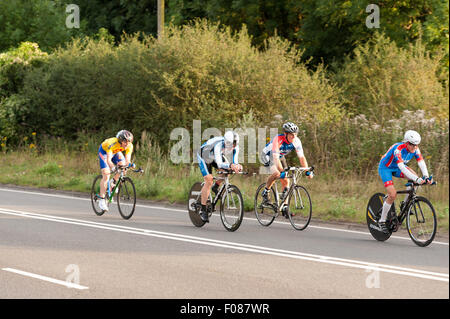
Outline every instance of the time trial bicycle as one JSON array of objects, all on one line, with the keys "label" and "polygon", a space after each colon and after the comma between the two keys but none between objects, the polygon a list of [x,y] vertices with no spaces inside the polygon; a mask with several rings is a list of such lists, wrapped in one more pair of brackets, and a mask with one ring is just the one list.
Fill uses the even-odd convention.
[{"label": "time trial bicycle", "polygon": [[[208,217],[211,217],[217,206],[220,200],[219,210],[222,223],[226,230],[233,232],[239,228],[243,220],[244,208],[244,204],[242,195],[238,187],[229,183],[230,175],[236,174],[231,170],[221,170],[216,172],[219,176],[212,178],[215,180],[221,180],[223,181],[214,197],[212,190],[207,201],[207,207]],[[197,227],[202,227],[206,222],[202,220],[200,216],[201,206],[201,190],[204,184],[205,183],[197,182],[193,184],[189,193],[188,208],[190,220]],[[247,172],[239,172],[238,174],[247,174]]]},{"label": "time trial bicycle", "polygon": [[393,232],[397,232],[405,219],[408,233],[412,241],[417,245],[423,247],[428,246],[433,240],[436,234],[437,224],[436,214],[434,208],[431,203],[427,198],[416,195],[418,188],[422,186],[431,185],[436,185],[436,181],[431,184],[425,183],[421,185],[409,180],[405,185],[408,189],[397,191],[397,194],[408,194],[406,201],[401,202],[399,215],[396,214],[395,201],[392,205],[386,220],[386,225],[389,231],[387,234],[381,231],[378,225],[378,221],[381,216],[382,208],[387,195],[380,193],[376,193],[371,197],[367,206],[367,211],[366,218],[368,227],[371,234],[377,241],[387,241]]}]

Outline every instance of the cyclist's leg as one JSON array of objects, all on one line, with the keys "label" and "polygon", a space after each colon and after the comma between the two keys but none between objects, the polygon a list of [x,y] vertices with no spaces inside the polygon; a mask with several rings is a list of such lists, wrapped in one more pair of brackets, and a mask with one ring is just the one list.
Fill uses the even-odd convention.
[{"label": "cyclist's leg", "polygon": [[[117,165],[124,166],[126,161],[125,162],[125,158],[122,152],[118,152],[113,156],[112,161],[115,165]],[[116,172],[115,176],[112,178],[114,178],[114,182],[116,183],[119,177],[119,172]]]},{"label": "cyclist's leg", "polygon": [[[402,172],[398,169],[394,172],[394,176],[400,178],[406,178]],[[414,170],[409,167],[405,165],[406,168],[412,173],[417,176],[418,176]],[[405,204],[406,203],[407,199],[408,201],[409,194],[406,194],[404,200]],[[410,190],[411,188],[412,187],[408,186],[407,185],[406,190]]]},{"label": "cyclist's leg", "polygon": [[[281,172],[280,175],[280,179],[282,187],[282,191],[285,191],[289,186],[289,179],[285,177],[287,176],[286,172]],[[283,167],[283,169],[286,169],[288,166],[285,157],[282,157],[280,160],[281,163]]]},{"label": "cyclist's leg", "polygon": [[[269,165],[271,174],[268,179],[266,185],[266,189],[270,189],[273,185],[276,180],[281,177],[283,180],[285,177],[285,172],[280,171],[279,168],[275,162],[274,162],[272,157],[270,157]],[[283,168],[287,167],[286,159],[283,157],[279,159]],[[286,183],[286,181],[283,182]]]},{"label": "cyclist's leg", "polygon": [[210,189],[213,183],[213,177],[211,173],[212,167],[211,163],[208,165],[205,161],[200,155],[201,154],[197,154],[197,159],[199,164],[200,170],[204,179],[204,184],[201,191],[201,202],[202,206],[206,205],[208,197],[209,197]]},{"label": "cyclist's leg", "polygon": [[101,146],[100,146],[98,154],[99,161],[102,177],[102,179],[100,183],[100,194],[99,194],[101,198],[104,198],[105,196],[107,186],[107,182],[108,180],[110,175],[110,171],[109,167],[106,162],[107,156],[106,152],[103,150]]},{"label": "cyclist's leg", "polygon": [[397,193],[393,184],[393,176],[395,172],[396,171],[391,169],[385,168],[381,168],[379,167],[378,171],[381,178],[383,182],[388,196],[386,200],[383,205],[381,217],[380,216],[379,222],[382,223],[386,221],[387,215],[396,197]]}]

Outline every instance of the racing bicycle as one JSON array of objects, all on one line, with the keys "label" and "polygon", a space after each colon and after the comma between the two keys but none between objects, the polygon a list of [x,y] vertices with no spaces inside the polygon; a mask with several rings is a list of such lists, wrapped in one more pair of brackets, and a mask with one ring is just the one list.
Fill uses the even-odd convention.
[{"label": "racing bicycle", "polygon": [[[116,199],[120,215],[125,219],[131,218],[135,210],[136,200],[136,191],[134,183],[130,177],[125,176],[127,170],[134,167],[134,163],[129,166],[116,166],[111,172],[112,177],[118,171],[120,174],[117,182],[111,189],[111,178],[108,182],[107,191],[105,195],[106,203],[109,206],[113,201],[113,196],[117,193]],[[102,175],[97,175],[94,179],[91,190],[91,204],[96,215],[101,216],[106,212],[99,207],[100,193],[100,183],[102,179]],[[139,168],[131,171],[137,173],[143,173],[143,169]]]},{"label": "racing bicycle", "polygon": [[397,216],[396,212],[395,201],[387,215],[386,223],[389,233],[383,233],[378,225],[378,221],[381,216],[382,208],[387,195],[380,193],[375,193],[370,199],[367,208],[367,225],[372,236],[379,241],[386,241],[390,237],[392,233],[398,231],[405,219],[408,233],[412,241],[417,245],[423,247],[428,246],[433,240],[436,234],[437,224],[436,214],[434,208],[431,203],[427,198],[416,195],[417,191],[420,186],[431,185],[436,185],[436,181],[431,184],[418,184],[410,180],[404,185],[408,188],[405,190],[397,191],[397,194],[408,194],[407,200],[400,205],[400,212]]},{"label": "racing bicycle", "polygon": [[[230,184],[229,179],[229,175],[236,174],[230,170],[220,170],[222,171],[217,171],[218,177],[213,177],[213,180],[223,180],[214,198],[211,191],[206,205],[209,218],[216,209],[216,205],[219,205],[219,210],[222,223],[226,230],[233,232],[239,228],[243,220],[244,206],[242,194],[237,186]],[[193,184],[189,193],[188,208],[190,220],[197,227],[202,227],[206,222],[202,220],[200,216],[201,206],[201,190],[204,184],[205,183],[197,182]],[[247,174],[247,172],[239,172],[238,174]]]},{"label": "racing bicycle", "polygon": [[280,213],[286,218],[288,218],[292,226],[297,230],[302,230],[306,229],[310,222],[312,214],[312,204],[310,195],[305,187],[297,184],[303,173],[308,176],[314,171],[314,167],[312,166],[307,168],[297,167],[289,167],[284,170],[287,174],[287,178],[292,179],[291,186],[289,187],[285,197],[281,198],[275,182],[275,187],[272,187],[268,195],[269,200],[265,203],[262,196],[262,192],[267,184],[265,183],[261,184],[257,189],[254,201],[254,208],[256,217],[260,224],[264,226],[268,226],[272,224],[276,217],[278,217]]}]

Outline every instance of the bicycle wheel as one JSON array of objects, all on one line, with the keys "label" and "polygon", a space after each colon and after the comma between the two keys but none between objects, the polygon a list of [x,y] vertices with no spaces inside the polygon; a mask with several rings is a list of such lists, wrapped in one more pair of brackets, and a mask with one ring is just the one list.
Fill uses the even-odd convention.
[{"label": "bicycle wheel", "polygon": [[[383,208],[385,194],[381,193],[375,193],[370,199],[367,206],[366,219],[369,230],[372,236],[378,241],[386,241],[392,234],[391,230],[388,234],[382,232],[378,225],[378,221],[381,216],[382,206]],[[388,225],[388,229],[391,229],[390,225]],[[394,204],[391,206],[394,207]]]},{"label": "bicycle wheel", "polygon": [[297,230],[304,230],[309,224],[311,220],[312,212],[312,204],[310,196],[306,188],[302,186],[296,185],[292,192],[290,194],[288,201],[288,215],[292,226]]},{"label": "bicycle wheel", "polygon": [[105,211],[101,210],[99,206],[99,201],[101,198],[99,194],[100,194],[100,183],[102,179],[102,175],[97,175],[94,179],[91,189],[91,201],[92,207],[96,215],[100,216],[104,214]]},{"label": "bicycle wheel", "polygon": [[134,184],[130,177],[124,177],[121,182],[118,189],[117,198],[117,202],[120,215],[125,219],[130,219],[133,214],[135,210],[136,200],[136,192]]},{"label": "bicycle wheel", "polygon": [[202,227],[206,222],[201,219],[199,212],[201,207],[200,205],[201,191],[203,185],[201,182],[197,182],[193,184],[189,193],[188,203],[188,207],[189,217],[194,226],[198,227]]},{"label": "bicycle wheel", "polygon": [[220,208],[220,215],[222,223],[227,230],[232,232],[237,230],[240,226],[242,222],[243,218],[244,211],[244,207],[242,195],[240,191],[237,187],[233,185],[229,185],[228,189],[224,192],[221,199]]},{"label": "bicycle wheel", "polygon": [[413,242],[420,247],[424,247],[429,245],[433,240],[436,234],[437,222],[434,208],[433,207],[429,200],[423,197],[417,197],[414,201],[410,206],[408,210],[407,217],[407,227],[409,235]]},{"label": "bicycle wheel", "polygon": [[276,217],[276,215],[278,204],[275,192],[272,187],[269,193],[269,201],[263,204],[263,198],[261,194],[266,184],[262,183],[257,189],[254,201],[254,208],[256,217],[260,224],[264,226],[268,226],[272,224],[272,223]]}]

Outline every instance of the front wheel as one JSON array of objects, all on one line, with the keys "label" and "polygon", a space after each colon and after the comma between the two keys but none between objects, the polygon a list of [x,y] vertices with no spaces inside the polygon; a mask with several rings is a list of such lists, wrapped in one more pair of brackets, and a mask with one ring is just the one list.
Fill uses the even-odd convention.
[{"label": "front wheel", "polygon": [[221,199],[220,210],[220,215],[222,223],[227,230],[231,232],[235,231],[239,228],[241,224],[243,219],[244,209],[243,199],[242,195],[240,191],[237,187],[233,185],[229,185],[227,190],[223,194]]},{"label": "front wheel", "polygon": [[105,210],[100,209],[99,204],[100,198],[101,200],[100,193],[100,184],[102,179],[102,175],[97,175],[94,179],[91,189],[91,195],[90,193],[92,207],[96,215],[100,216],[104,214]]},{"label": "front wheel", "polygon": [[305,187],[297,185],[291,192],[289,196],[288,205],[288,215],[292,226],[297,230],[304,230],[309,224],[311,220],[312,214],[312,204],[310,196],[308,192]]},{"label": "front wheel", "polygon": [[407,211],[407,227],[409,235],[413,242],[417,245],[421,247],[425,247],[429,245],[433,240],[436,234],[437,222],[434,208],[433,207],[429,200],[423,197],[417,197],[411,205]]},{"label": "front wheel", "polygon": [[121,216],[125,219],[130,219],[133,214],[135,210],[136,200],[136,192],[134,184],[130,177],[124,177],[119,186],[118,191],[117,198],[118,208]]}]

